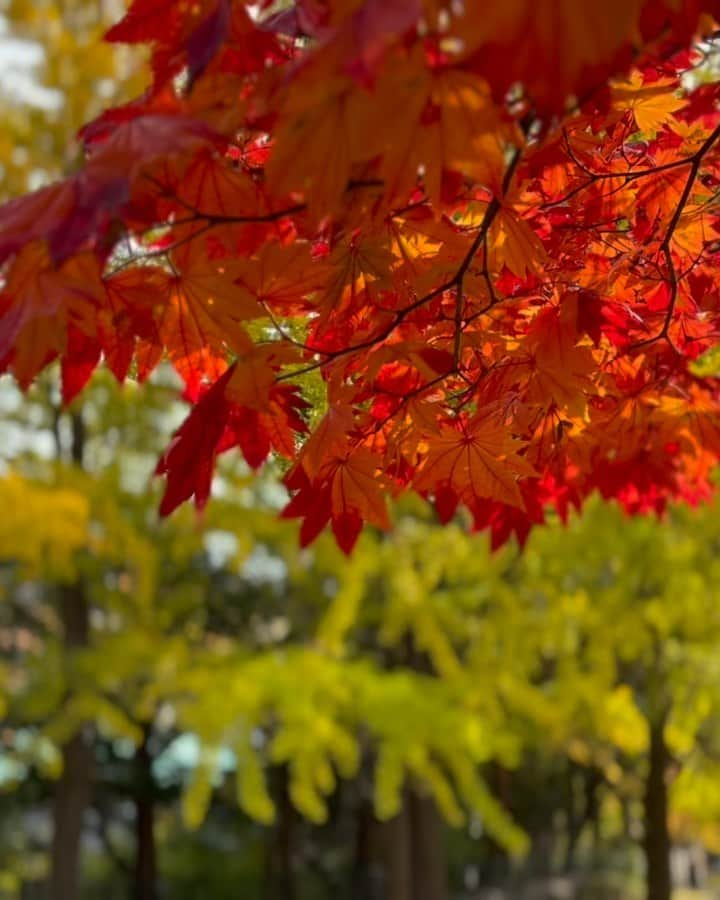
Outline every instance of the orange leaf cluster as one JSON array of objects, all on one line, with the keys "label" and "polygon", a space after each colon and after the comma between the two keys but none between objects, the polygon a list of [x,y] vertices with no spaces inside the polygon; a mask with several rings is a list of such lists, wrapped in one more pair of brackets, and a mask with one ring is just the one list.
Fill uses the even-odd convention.
[{"label": "orange leaf cluster", "polygon": [[[461,506],[500,543],[515,533],[521,540],[552,506],[563,516],[596,489],[632,511],[661,510],[671,497],[694,501],[705,494],[720,450],[720,395],[716,379],[698,376],[692,362],[717,343],[720,324],[720,87],[711,64],[718,0],[497,0],[466,4],[433,0],[297,0],[287,8],[241,0],[135,0],[107,39],[150,45],[153,80],[142,98],[107,112],[81,132],[87,164],[71,178],[0,208],[0,366],[26,387],[51,360],[61,360],[64,398],[70,401],[103,359],[117,377],[145,378],[163,357],[176,367],[193,408],[157,467],[167,480],[163,514],[187,498],[206,503],[217,455],[237,446],[254,469],[273,452],[290,460],[288,516],[301,518],[303,543],[329,525],[349,553],[364,523],[388,528],[387,498],[411,490],[433,501],[445,521]],[[316,373],[325,389],[327,410],[310,430],[307,373]]]}]

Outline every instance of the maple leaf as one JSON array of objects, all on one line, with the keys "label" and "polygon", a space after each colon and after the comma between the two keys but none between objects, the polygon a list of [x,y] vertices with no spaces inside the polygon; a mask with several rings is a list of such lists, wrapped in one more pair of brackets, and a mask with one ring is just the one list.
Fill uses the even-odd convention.
[{"label": "maple leaf", "polygon": [[233,371],[229,368],[226,373],[218,379],[195,405],[185,421],[176,432],[169,446],[157,464],[156,475],[167,475],[167,483],[159,510],[161,515],[168,515],[182,502],[194,496],[196,506],[202,510],[209,498],[216,457],[227,423],[229,407],[225,394],[225,389]]},{"label": "maple leaf", "polygon": [[[421,0],[367,0],[339,25],[334,42],[342,48],[347,70],[361,82],[372,80],[378,65],[389,48],[407,32],[416,27],[423,13]],[[344,52],[344,45],[347,41],[349,52]]]},{"label": "maple leaf", "polygon": [[314,260],[308,246],[301,242],[288,245],[271,241],[264,244],[257,253],[239,262],[236,283],[240,289],[244,289],[261,303],[270,307],[273,312],[280,316],[290,315],[298,311],[304,311],[313,306],[311,298],[327,285],[327,271],[322,260]]},{"label": "maple leaf", "polygon": [[73,347],[69,347],[68,335],[71,328],[89,338],[95,335],[94,315],[104,300],[104,292],[96,259],[91,256],[76,257],[57,270],[51,266],[46,249],[42,244],[28,244],[18,255],[9,271],[4,287],[0,292],[0,368],[11,370],[22,387],[27,387],[42,368],[59,355],[76,350],[80,340],[76,335]]},{"label": "maple leaf", "polygon": [[677,83],[675,79],[659,79],[646,82],[640,70],[634,70],[628,79],[613,85],[611,93],[613,108],[620,111],[631,111],[637,128],[646,135],[653,135],[672,119],[674,113],[683,108],[686,101],[677,95]]},{"label": "maple leaf", "polygon": [[211,134],[201,122],[180,116],[162,115],[146,115],[121,124],[109,135],[102,129],[87,127],[83,135],[94,150],[84,171],[58,184],[50,186],[8,204],[0,224],[0,263],[30,241],[45,240],[54,263],[61,262],[85,247],[90,240],[98,244],[110,231],[113,219],[127,203],[133,182],[161,156],[176,151],[180,154],[207,142]]},{"label": "maple leaf", "polygon": [[[294,435],[306,432],[307,426],[300,413],[308,406],[292,385],[248,385],[247,379],[252,366],[239,361],[228,368],[199,398],[156,466],[156,474],[166,476],[167,482],[160,508],[161,515],[167,515],[183,501],[194,497],[197,508],[202,509],[208,501],[217,455],[239,445],[251,468],[259,468],[272,450],[286,456],[292,456],[295,450]],[[243,405],[249,398],[253,406]]]},{"label": "maple leaf", "polygon": [[156,275],[165,300],[156,307],[158,336],[174,365],[191,390],[195,390],[202,378],[208,376],[213,380],[225,369],[229,355],[248,351],[253,344],[242,324],[247,320],[262,317],[264,312],[261,306],[244,292],[238,290],[234,283],[233,263],[222,260],[217,261],[209,259],[198,246],[194,252],[186,252],[179,258],[174,272],[161,272]]},{"label": "maple leaf", "polygon": [[441,196],[443,171],[455,169],[468,177],[485,184],[499,184],[504,167],[503,140],[520,142],[519,135],[498,117],[485,81],[470,73],[450,68],[427,69],[419,57],[389,66],[375,89],[382,95],[382,106],[365,104],[354,111],[360,133],[369,136],[370,147],[382,154],[380,169],[386,181],[388,196],[403,198],[415,187],[418,170],[422,170],[426,193],[434,201]]},{"label": "maple leaf", "polygon": [[316,477],[329,457],[334,457],[341,453],[347,444],[349,434],[355,429],[356,423],[352,408],[348,406],[334,405],[329,408],[302,449],[300,460],[302,467],[310,478]]},{"label": "maple leaf", "polygon": [[311,83],[309,87],[300,86],[291,91],[281,113],[281,118],[275,134],[275,142],[267,167],[268,178],[274,190],[284,194],[300,190],[304,192],[312,215],[316,220],[336,209],[347,185],[358,141],[354,118],[346,103],[349,89],[347,81],[337,79],[324,83]]},{"label": "maple leaf", "polygon": [[413,481],[414,487],[423,494],[434,494],[438,489],[442,491],[442,501],[446,511],[443,518],[447,518],[449,510],[461,502],[474,513],[482,509],[484,501],[494,500],[523,508],[524,503],[517,480],[523,476],[536,476],[535,469],[518,452],[524,445],[510,434],[506,426],[492,410],[480,410],[469,420],[460,419],[441,428],[439,435],[434,437]]},{"label": "maple leaf", "polygon": [[528,400],[545,405],[555,404],[566,408],[569,415],[573,416],[581,414],[586,404],[586,395],[594,390],[592,376],[597,370],[597,362],[590,347],[578,345],[577,320],[573,321],[574,310],[569,308],[578,300],[574,296],[565,299],[560,308],[547,308],[533,322],[527,336],[527,346],[532,358],[532,373],[529,383]]},{"label": "maple leaf", "polygon": [[230,157],[223,157],[209,149],[193,156],[189,164],[178,169],[168,166],[167,170],[158,174],[163,192],[167,196],[166,210],[174,209],[176,202],[206,217],[246,217],[263,216],[270,212],[268,200],[260,184],[243,168],[238,167]]},{"label": "maple leaf", "polygon": [[[162,272],[156,268],[144,267],[140,269],[128,268],[116,272],[104,279],[106,302],[99,311],[96,323],[98,336],[106,363],[118,381],[123,381],[127,375],[140,344],[147,346],[159,343],[156,321],[157,312],[164,302]],[[137,377],[142,381],[151,371],[147,366],[138,368]],[[161,357],[158,352],[156,362]]]},{"label": "maple leaf", "polygon": [[75,189],[73,181],[65,181],[41,189],[24,197],[12,200],[5,205],[0,223],[0,264],[28,243],[45,237],[52,246],[53,237],[63,226],[75,206]]},{"label": "maple leaf", "polygon": [[533,528],[545,521],[545,510],[538,496],[526,487],[523,493],[523,508],[494,501],[483,504],[475,511],[473,519],[473,528],[478,531],[488,530],[490,534],[490,546],[493,551],[497,551],[514,535],[519,545],[524,546]]},{"label": "maple leaf", "polygon": [[156,78],[160,83],[175,74],[183,65],[187,65],[191,79],[197,76],[211,60],[227,36],[231,19],[231,0],[199,0],[189,8],[182,0],[134,0],[123,20],[111,27],[104,37],[109,41],[133,44],[150,42],[172,45],[174,52],[156,53],[152,64]]},{"label": "maple leaf", "polygon": [[681,198],[687,179],[687,171],[680,167],[663,168],[664,164],[671,161],[676,161],[676,155],[665,152],[657,152],[656,157],[659,170],[655,175],[651,170],[647,178],[644,178],[639,186],[636,194],[634,219],[637,232],[639,223],[644,220],[653,226],[664,221],[672,212]]},{"label": "maple leaf", "polygon": [[393,263],[393,257],[384,235],[366,235],[355,233],[348,240],[337,243],[327,261],[330,271],[325,288],[318,298],[318,306],[322,311],[320,329],[329,316],[341,312],[345,308],[357,308],[358,303],[373,303],[380,291],[389,289],[391,285],[390,275]]},{"label": "maple leaf", "polygon": [[339,527],[338,522],[343,521],[343,517],[355,514],[363,521],[371,523],[382,529],[388,529],[390,525],[387,509],[388,481],[379,474],[378,458],[368,450],[360,448],[331,464],[326,475],[332,483],[331,498],[333,509],[333,527],[337,534]]},{"label": "maple leaf", "polygon": [[[561,112],[568,95],[583,96],[603,83],[606,77],[630,62],[632,47],[642,26],[646,41],[654,40],[667,26],[668,19],[675,15],[675,30],[688,29],[684,39],[689,38],[697,23],[698,9],[695,3],[677,3],[672,0],[614,0],[602,6],[587,0],[514,0],[506,3],[497,2],[471,9],[464,31],[466,40],[477,49],[476,65],[498,91],[504,91],[515,82],[525,84],[536,106],[546,110]],[[539,77],[539,72],[553,73],[551,77]]]},{"label": "maple leaf", "polygon": [[127,194],[127,185],[157,160],[207,147],[214,135],[205,124],[189,116],[180,114],[176,111],[167,113],[152,111],[132,118],[119,124],[109,130],[101,119],[85,127],[80,133],[90,157],[86,171],[88,180],[98,182],[119,183]]},{"label": "maple leaf", "polygon": [[531,273],[540,271],[546,258],[544,246],[529,224],[521,218],[513,208],[503,205],[495,217],[490,232],[490,251],[493,269],[500,271],[504,265],[513,273],[522,278]]},{"label": "maple leaf", "polygon": [[84,333],[71,323],[68,328],[67,337],[61,362],[61,390],[63,402],[68,405],[78,395],[88,382],[100,361],[101,355],[101,346],[98,340]]},{"label": "maple leaf", "polygon": [[[302,398],[297,388],[290,385],[279,385],[270,389],[262,411],[255,408],[233,404],[228,421],[228,428],[219,449],[223,451],[239,445],[249,466],[254,469],[260,468],[272,450],[285,458],[293,458],[296,451],[296,436],[307,432],[307,426],[300,413],[309,406]],[[233,401],[236,393],[232,385],[243,375],[243,367],[239,365],[228,387],[227,395]]]},{"label": "maple leaf", "polygon": [[299,465],[286,479],[286,484],[295,494],[282,513],[285,518],[303,518],[300,535],[302,545],[311,542],[329,521],[341,550],[348,554],[352,551],[365,521],[386,531],[391,526],[386,505],[391,486],[390,481],[381,471],[377,457],[365,447],[348,448],[342,455],[333,455],[328,458],[313,479]]}]

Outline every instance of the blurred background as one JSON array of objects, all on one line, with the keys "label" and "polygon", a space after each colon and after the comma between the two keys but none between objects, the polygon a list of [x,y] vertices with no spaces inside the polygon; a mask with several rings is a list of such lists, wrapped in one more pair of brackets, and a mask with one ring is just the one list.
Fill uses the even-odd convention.
[{"label": "blurred background", "polygon": [[[201,519],[187,506],[160,523],[153,468],[184,412],[173,373],[161,366],[147,385],[118,385],[102,373],[70,408],[61,407],[58,374],[50,371],[23,397],[8,379],[0,379],[0,900],[637,900],[666,900],[668,872],[676,900],[712,900],[720,890],[720,509],[675,510],[663,521],[625,518],[616,508],[595,502],[566,528],[553,523],[533,535],[523,553],[511,546],[493,554],[484,536],[468,536],[462,521],[441,528],[421,501],[396,507],[391,535],[366,530],[350,560],[327,537],[300,551],[295,525],[277,518],[285,497],[275,470],[253,478],[238,458],[224,459],[212,502]],[[0,197],[9,198],[72,171],[79,161],[74,132],[101,109],[141,91],[143,59],[98,43],[104,28],[123,11],[115,0],[0,0]]]}]

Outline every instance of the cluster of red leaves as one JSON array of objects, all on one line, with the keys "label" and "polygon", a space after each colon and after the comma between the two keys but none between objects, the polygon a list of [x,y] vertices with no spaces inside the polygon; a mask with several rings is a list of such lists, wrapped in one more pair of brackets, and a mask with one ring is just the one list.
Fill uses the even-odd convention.
[{"label": "cluster of red leaves", "polygon": [[[720,260],[720,88],[712,58],[717,0],[497,0],[466,4],[436,0],[297,0],[290,8],[232,0],[136,0],[107,39],[151,46],[153,80],[145,95],[87,125],[81,136],[88,156],[82,172],[0,209],[0,366],[26,387],[43,367],[59,357],[66,400],[78,393],[102,358],[118,378],[145,378],[163,356],[173,361],[194,407],[157,467],[168,478],[163,513],[190,497],[207,502],[216,455],[235,446],[255,468],[273,451],[290,459],[288,515],[303,518],[301,540],[310,542],[329,522],[342,548],[350,551],[364,522],[388,527],[387,498],[411,489],[433,501],[443,521],[465,506],[477,528],[490,528],[496,545],[514,533],[522,540],[550,505],[562,515],[596,489],[632,511],[661,510],[670,498],[696,499],[705,493],[720,451],[720,394],[716,380],[694,375],[693,361],[719,340],[720,304],[715,268]],[[325,389],[326,410],[308,429],[308,378]]]}]

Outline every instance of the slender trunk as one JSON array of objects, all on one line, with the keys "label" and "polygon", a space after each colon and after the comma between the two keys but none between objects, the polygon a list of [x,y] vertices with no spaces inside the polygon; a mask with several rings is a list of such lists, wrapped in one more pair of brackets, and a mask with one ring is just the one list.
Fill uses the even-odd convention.
[{"label": "slender trunk", "polygon": [[351,882],[349,888],[349,897],[353,900],[378,900],[376,886],[373,874],[375,860],[374,853],[374,839],[376,831],[383,827],[378,825],[375,819],[371,803],[362,797],[355,808],[355,850],[351,874]]},{"label": "slender trunk", "polygon": [[290,798],[289,789],[289,775],[285,768],[282,773],[282,778],[278,845],[280,861],[280,891],[278,900],[295,900],[297,893],[295,879],[294,848],[295,838],[295,811]]},{"label": "slender trunk", "polygon": [[[56,785],[53,800],[53,835],[51,851],[50,900],[78,900],[80,864],[83,818],[91,799],[94,761],[93,737],[89,726],[82,726],[62,748],[62,773]],[[79,580],[72,584],[62,586],[60,590],[60,614],[66,653],[71,656],[76,650],[87,645],[89,634],[89,607],[84,583]],[[85,442],[84,422],[80,414],[75,412],[71,417],[72,439],[69,456],[75,465],[82,468]]]},{"label": "slender trunk", "polygon": [[156,847],[154,829],[155,808],[154,803],[154,785],[152,771],[152,757],[148,747],[149,729],[145,729],[143,741],[137,749],[135,757],[136,775],[135,801],[136,815],[136,851],[133,884],[133,900],[157,900],[157,874]]},{"label": "slender trunk", "polygon": [[289,795],[288,784],[288,772],[286,766],[275,770],[271,773],[272,781],[277,786],[275,790],[277,813],[277,822],[275,828],[269,833],[266,847],[263,900],[296,900],[297,894],[295,878],[294,848],[295,840],[295,821],[296,815]]},{"label": "slender trunk", "polygon": [[79,732],[62,748],[63,772],[56,786],[53,804],[53,816],[54,828],[51,858],[50,900],[77,900],[79,885],[80,855],[83,817],[91,797],[91,781],[90,774],[93,758],[92,749],[85,734]]},{"label": "slender trunk", "polygon": [[448,900],[447,868],[442,820],[433,799],[406,789],[403,796],[403,805],[399,814],[379,827],[378,835],[380,839],[384,864],[384,900]]},{"label": "slender trunk", "polygon": [[[62,748],[63,770],[55,788],[53,803],[53,838],[51,851],[50,900],[76,900],[78,895],[83,816],[91,798],[94,755],[90,729],[86,727],[79,730]],[[61,588],[61,611],[66,647],[69,652],[87,643],[88,631],[88,608],[83,584],[79,582]]]},{"label": "slender trunk", "polygon": [[576,854],[584,823],[582,814],[578,807],[575,787],[576,775],[574,766],[569,763],[566,775],[566,824],[567,842],[563,867],[566,874],[572,873],[576,864]]},{"label": "slender trunk", "polygon": [[[430,795],[417,793],[411,785],[404,789],[402,808],[399,815],[387,823],[385,896],[385,900],[449,900],[447,864],[444,837],[444,827],[435,802]],[[428,656],[417,648],[411,634],[407,634],[403,644],[401,657],[396,660],[397,664],[424,674],[436,674]]]},{"label": "slender trunk", "polygon": [[409,791],[403,794],[403,803],[399,814],[382,825],[381,833],[384,867],[384,900],[415,900],[413,895],[412,852],[412,832],[411,809]]},{"label": "slender trunk", "polygon": [[448,900],[447,867],[444,839],[444,826],[435,802],[430,796],[412,793],[410,799],[412,830],[411,869],[413,880],[413,900]]},{"label": "slender trunk", "polygon": [[645,785],[644,806],[644,819],[645,831],[643,845],[646,863],[646,880],[647,900],[671,900],[672,889],[670,863],[671,842],[668,825],[668,793],[667,776],[670,758],[664,735],[665,721],[664,716],[659,722],[650,723],[649,769]]},{"label": "slender trunk", "polygon": [[593,866],[596,862],[602,842],[600,808],[600,788],[603,780],[597,769],[592,768],[586,771],[585,782],[585,821],[591,825],[592,841],[592,858]]}]

